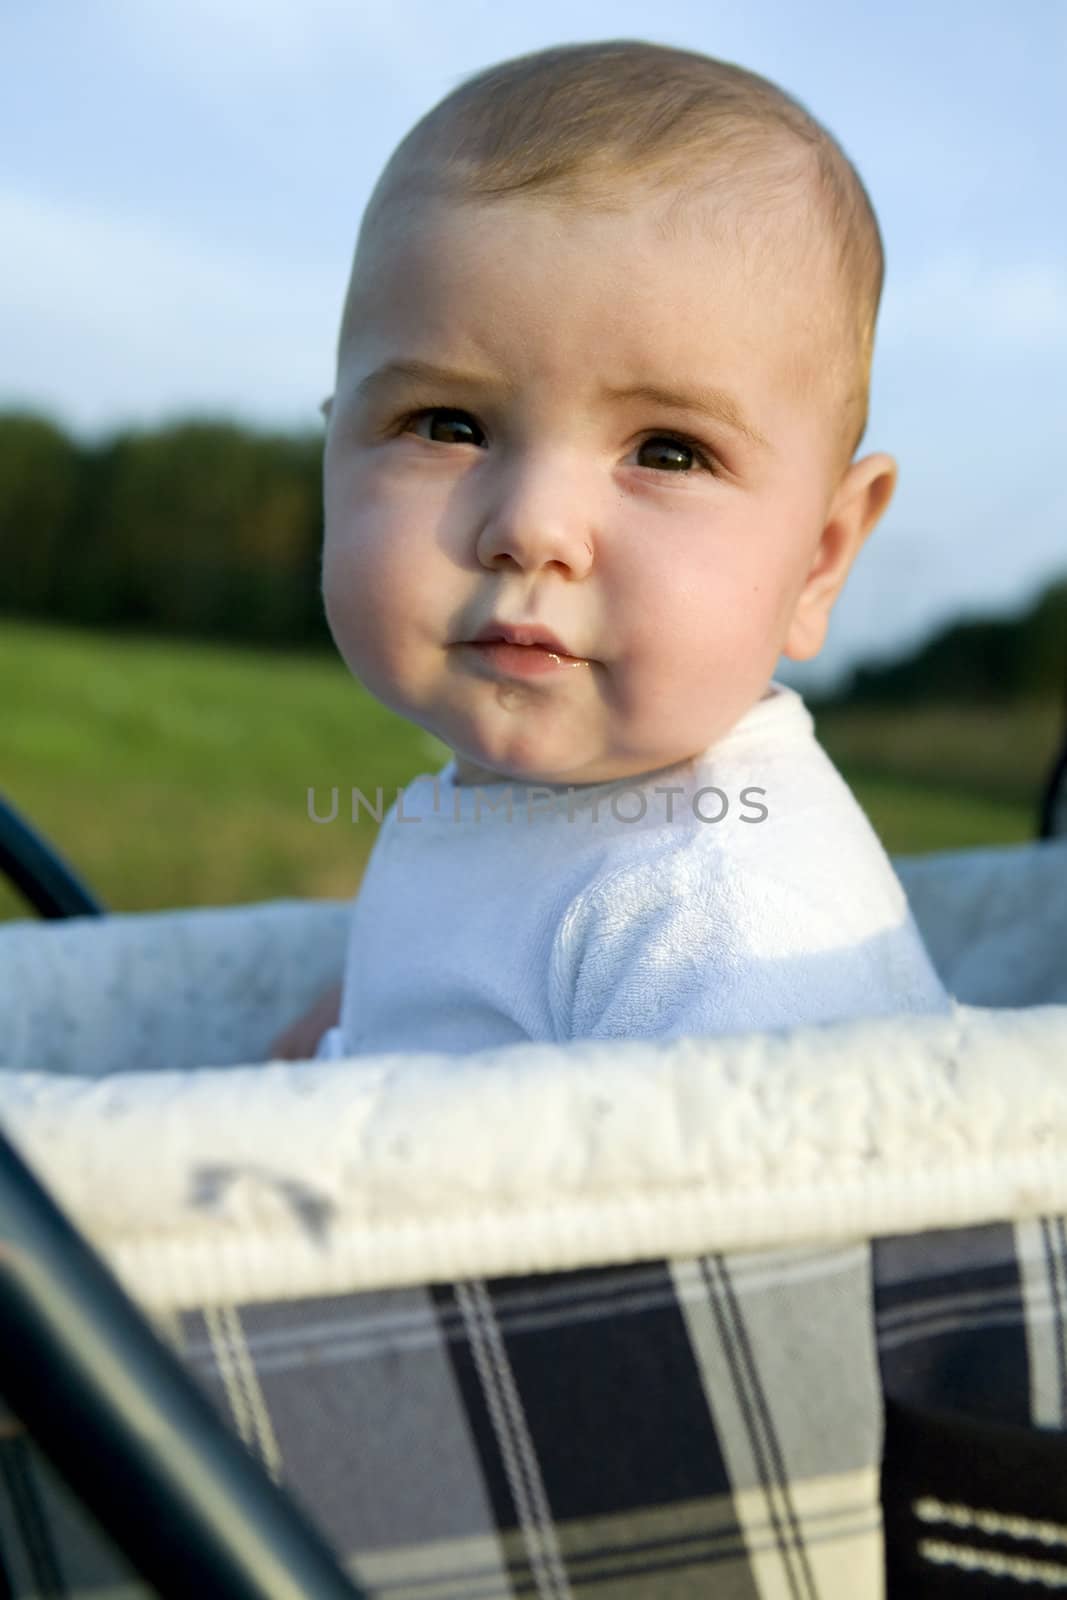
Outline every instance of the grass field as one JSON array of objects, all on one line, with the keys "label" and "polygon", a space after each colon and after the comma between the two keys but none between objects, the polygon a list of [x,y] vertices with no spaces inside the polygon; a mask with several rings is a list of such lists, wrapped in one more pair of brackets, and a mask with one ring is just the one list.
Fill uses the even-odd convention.
[{"label": "grass field", "polygon": [[[63,853],[111,910],[226,904],[294,896],[346,897],[355,891],[376,827],[365,814],[355,826],[346,817],[345,799],[353,786],[370,795],[381,785],[388,803],[410,776],[439,769],[448,754],[436,740],[389,714],[351,680],[339,660],[105,635],[0,619],[0,788]],[[1060,707],[1039,704],[1011,710],[935,708],[912,714],[836,711],[817,715],[818,735],[853,788],[891,854],[1019,842],[1033,838],[1039,789],[1062,733]],[[319,826],[307,817],[307,790],[313,786],[323,808],[334,785],[342,793],[339,819]],[[22,901],[0,883],[0,919],[27,914]]]}]

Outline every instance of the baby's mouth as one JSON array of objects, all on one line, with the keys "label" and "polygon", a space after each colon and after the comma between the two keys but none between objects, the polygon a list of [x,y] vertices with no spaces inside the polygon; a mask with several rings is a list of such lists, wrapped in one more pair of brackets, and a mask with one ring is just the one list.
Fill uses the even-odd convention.
[{"label": "baby's mouth", "polygon": [[464,652],[481,663],[493,675],[502,674],[513,677],[530,677],[558,671],[568,666],[589,665],[588,659],[570,653],[552,632],[538,624],[514,624],[493,622],[486,624],[471,640],[462,642]]},{"label": "baby's mouth", "polygon": [[542,649],[562,659],[582,660],[567,648],[550,629],[540,624],[511,623],[493,620],[484,625],[474,636],[470,644],[493,644],[502,643],[513,646],[531,649]]},{"label": "baby's mouth", "polygon": [[461,648],[492,672],[513,676],[530,677],[590,664],[585,659],[558,652],[539,645],[523,645],[500,640],[466,642]]}]

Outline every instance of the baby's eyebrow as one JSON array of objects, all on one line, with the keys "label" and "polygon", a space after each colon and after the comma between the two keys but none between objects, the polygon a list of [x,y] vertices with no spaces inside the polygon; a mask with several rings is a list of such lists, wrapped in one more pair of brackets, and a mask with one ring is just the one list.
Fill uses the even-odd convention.
[{"label": "baby's eyebrow", "polygon": [[[651,384],[640,384],[618,388],[601,386],[601,396],[610,401],[640,400],[669,409],[686,410],[726,426],[763,451],[774,452],[770,442],[745,416],[740,404],[729,392],[717,387],[697,386],[687,391]],[[496,390],[510,395],[515,386],[496,378],[447,368],[413,358],[388,361],[364,377],[356,387],[357,396],[367,399],[378,392],[406,382],[446,386],[471,390]]]},{"label": "baby's eyebrow", "polygon": [[769,440],[746,418],[738,401],[727,391],[717,387],[695,386],[687,391],[671,389],[653,384],[640,384],[623,388],[605,388],[601,391],[605,398],[616,400],[640,400],[669,409],[686,410],[727,426],[747,439],[751,444],[764,451],[774,453]]},{"label": "baby's eyebrow", "polygon": [[375,393],[406,383],[436,385],[470,389],[494,390],[510,393],[513,386],[489,376],[458,371],[413,358],[390,360],[368,374],[356,386],[356,394],[361,398],[371,398]]}]

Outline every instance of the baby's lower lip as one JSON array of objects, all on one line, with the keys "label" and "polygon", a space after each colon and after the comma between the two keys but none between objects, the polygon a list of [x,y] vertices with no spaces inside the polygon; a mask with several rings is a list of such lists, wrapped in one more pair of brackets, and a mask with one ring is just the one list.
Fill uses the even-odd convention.
[{"label": "baby's lower lip", "polygon": [[559,653],[537,645],[518,645],[499,640],[467,643],[462,647],[491,670],[511,676],[527,677],[543,675],[578,665],[589,664],[585,659]]}]

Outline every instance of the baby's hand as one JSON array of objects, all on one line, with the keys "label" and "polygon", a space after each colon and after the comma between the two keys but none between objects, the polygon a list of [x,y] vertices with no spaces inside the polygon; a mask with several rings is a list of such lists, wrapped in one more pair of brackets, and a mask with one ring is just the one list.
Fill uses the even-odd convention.
[{"label": "baby's hand", "polygon": [[339,982],[326,990],[305,1014],[291,1023],[277,1035],[268,1048],[267,1059],[305,1060],[313,1057],[322,1035],[330,1028],[336,1025],[339,1019],[342,986]]}]

